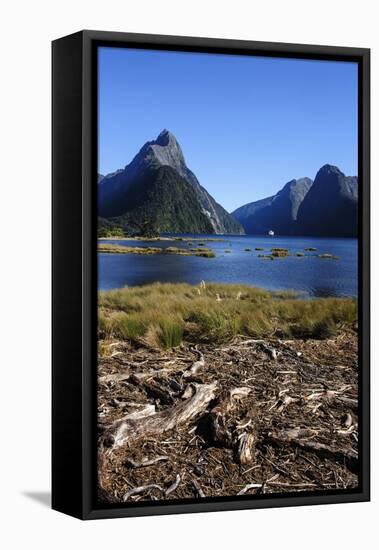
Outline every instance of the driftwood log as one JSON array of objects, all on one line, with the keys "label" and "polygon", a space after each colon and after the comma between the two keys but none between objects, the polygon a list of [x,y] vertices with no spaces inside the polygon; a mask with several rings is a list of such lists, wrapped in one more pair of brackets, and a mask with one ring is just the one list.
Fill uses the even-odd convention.
[{"label": "driftwood log", "polygon": [[207,385],[193,384],[194,390],[194,394],[188,399],[173,407],[157,413],[151,411],[151,409],[144,409],[146,412],[145,416],[140,410],[138,418],[131,415],[127,415],[112,424],[104,433],[103,442],[104,446],[110,449],[122,446],[132,439],[135,439],[141,436],[159,434],[163,433],[189,421],[204,411],[209,403],[214,397],[217,384],[213,383]]}]

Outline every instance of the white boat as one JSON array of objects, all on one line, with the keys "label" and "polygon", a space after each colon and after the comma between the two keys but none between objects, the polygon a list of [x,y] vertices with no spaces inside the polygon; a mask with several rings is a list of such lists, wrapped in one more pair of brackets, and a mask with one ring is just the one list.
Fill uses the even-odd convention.
[{"label": "white boat", "polygon": [[268,233],[269,236],[274,236],[274,231],[273,230],[269,230]]}]

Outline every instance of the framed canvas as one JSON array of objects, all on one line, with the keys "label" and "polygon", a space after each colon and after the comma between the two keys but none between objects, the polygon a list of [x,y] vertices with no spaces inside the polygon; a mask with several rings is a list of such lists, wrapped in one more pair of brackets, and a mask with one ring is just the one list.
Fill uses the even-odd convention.
[{"label": "framed canvas", "polygon": [[82,519],[364,501],[369,500],[369,194],[370,160],[369,49],[85,31],[53,41],[53,299],[52,508]]}]

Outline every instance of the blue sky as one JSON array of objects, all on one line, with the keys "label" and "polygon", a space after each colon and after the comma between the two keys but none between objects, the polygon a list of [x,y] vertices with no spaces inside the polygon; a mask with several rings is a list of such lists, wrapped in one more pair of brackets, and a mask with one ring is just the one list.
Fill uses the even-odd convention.
[{"label": "blue sky", "polygon": [[119,48],[99,48],[99,173],[106,174],[128,164],[146,141],[155,139],[162,129],[166,128],[175,134],[183,150],[187,164],[210,194],[229,211],[243,204],[274,194],[290,179],[307,176],[313,178],[320,167],[327,163],[336,165],[348,175],[357,175],[357,67],[355,63],[154,51]]}]

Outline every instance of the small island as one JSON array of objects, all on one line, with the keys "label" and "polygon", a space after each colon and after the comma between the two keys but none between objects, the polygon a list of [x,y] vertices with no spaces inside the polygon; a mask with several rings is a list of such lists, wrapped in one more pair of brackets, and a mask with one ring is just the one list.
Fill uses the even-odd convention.
[{"label": "small island", "polygon": [[117,254],[138,254],[142,255],[163,254],[174,254],[182,256],[194,256],[208,258],[214,258],[215,254],[210,248],[197,248],[183,249],[176,247],[168,247],[164,248],[154,247],[135,247],[121,246],[114,244],[108,244],[98,243],[98,253]]}]

